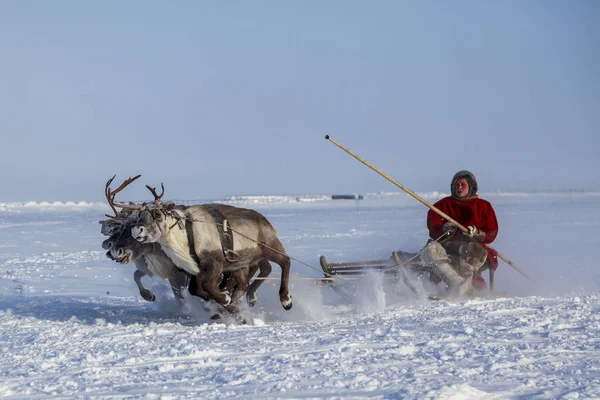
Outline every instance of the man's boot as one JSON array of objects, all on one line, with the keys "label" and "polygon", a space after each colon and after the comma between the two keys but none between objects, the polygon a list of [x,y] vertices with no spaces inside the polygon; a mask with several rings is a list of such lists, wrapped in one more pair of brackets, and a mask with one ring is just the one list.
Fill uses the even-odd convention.
[{"label": "man's boot", "polygon": [[435,265],[437,275],[441,276],[443,281],[448,285],[448,294],[453,297],[457,297],[462,296],[466,293],[468,288],[471,284],[471,280],[462,277],[454,270],[449,262],[437,262]]}]

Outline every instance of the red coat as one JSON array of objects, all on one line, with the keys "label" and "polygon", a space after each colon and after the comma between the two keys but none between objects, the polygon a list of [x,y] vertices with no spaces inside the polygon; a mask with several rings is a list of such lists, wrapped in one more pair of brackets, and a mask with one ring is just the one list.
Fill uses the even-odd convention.
[{"label": "red coat", "polygon": [[[483,247],[488,251],[488,259],[492,268],[495,270],[498,264],[497,253],[485,245],[494,241],[498,232],[498,225],[494,209],[489,202],[476,196],[463,199],[458,199],[451,197],[444,198],[435,203],[434,206],[458,222],[465,227],[474,226],[485,233],[485,237]],[[442,227],[447,221],[432,210],[429,210],[427,217],[427,226],[429,230],[430,237],[435,240],[444,234]],[[454,235],[462,235],[462,231],[457,231]]]}]

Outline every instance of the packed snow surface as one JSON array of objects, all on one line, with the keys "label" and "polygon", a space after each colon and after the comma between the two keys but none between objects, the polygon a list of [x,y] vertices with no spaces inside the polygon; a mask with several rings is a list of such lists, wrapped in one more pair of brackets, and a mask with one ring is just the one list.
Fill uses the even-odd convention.
[{"label": "packed snow surface", "polygon": [[[360,201],[332,201],[326,196],[259,196],[230,198],[227,202],[259,210],[272,222],[289,254],[315,268],[292,261],[291,290],[295,306],[287,312],[279,304],[277,283],[279,268],[274,264],[272,279],[260,288],[257,306],[242,311],[249,324],[239,325],[229,318],[214,322],[200,300],[188,295],[182,305],[175,300],[167,284],[158,278],[144,278],[143,282],[158,298],[151,304],[142,299],[133,280],[134,265],[119,265],[105,258],[98,222],[109,209],[98,203],[0,203],[0,399],[86,398],[164,398],[247,398],[534,399],[567,399],[600,398],[600,272],[597,250],[600,246],[600,195],[584,193],[502,193],[482,195],[495,206],[501,230],[494,247],[534,278],[530,282],[502,262],[496,274],[496,293],[486,298],[433,302],[411,293],[401,282],[370,274],[357,281],[340,282],[331,287],[318,284],[320,254],[332,262],[388,258],[393,250],[419,251],[426,241],[425,207],[404,195],[373,194]],[[444,193],[431,193],[428,200],[434,201]]]}]

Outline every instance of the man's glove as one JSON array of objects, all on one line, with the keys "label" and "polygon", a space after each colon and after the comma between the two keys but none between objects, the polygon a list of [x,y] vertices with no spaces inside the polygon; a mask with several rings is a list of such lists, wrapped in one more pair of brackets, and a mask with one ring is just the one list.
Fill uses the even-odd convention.
[{"label": "man's glove", "polygon": [[474,226],[468,226],[467,229],[468,230],[466,233],[462,233],[465,235],[476,240],[476,241],[483,242],[485,239],[485,233]]},{"label": "man's glove", "polygon": [[458,227],[454,224],[450,222],[446,222],[442,227],[442,230],[446,235],[451,236],[456,232],[457,228]]}]

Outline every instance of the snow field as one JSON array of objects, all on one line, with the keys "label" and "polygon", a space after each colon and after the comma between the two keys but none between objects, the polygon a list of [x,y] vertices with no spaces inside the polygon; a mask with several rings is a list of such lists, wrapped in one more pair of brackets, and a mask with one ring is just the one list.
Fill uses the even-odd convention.
[{"label": "snow field", "polygon": [[[500,196],[488,199],[496,206],[501,231],[495,247],[535,278],[528,282],[504,263],[497,270],[497,296],[474,300],[429,302],[409,294],[403,284],[373,275],[329,289],[305,278],[323,275],[293,261],[291,284],[294,308],[284,312],[277,297],[278,286],[271,280],[261,288],[257,305],[243,311],[249,325],[237,325],[229,318],[214,323],[199,299],[187,295],[183,306],[176,302],[167,285],[159,279],[144,278],[144,284],[158,296],[153,304],[142,300],[133,281],[134,266],[111,263],[103,254],[98,222],[106,210],[100,207],[65,207],[0,210],[0,397],[10,399],[83,398],[105,399],[126,398],[250,398],[551,399],[600,398],[600,271],[596,255],[600,240],[600,197],[583,195]],[[264,205],[259,210],[274,224],[288,253],[318,268],[318,255],[325,254],[330,262],[387,258],[393,250],[419,251],[425,239],[424,208],[383,196],[359,203],[309,202]]]}]

